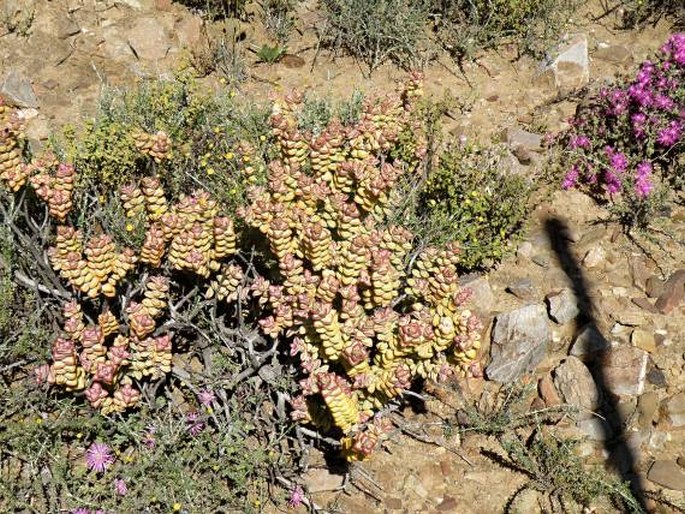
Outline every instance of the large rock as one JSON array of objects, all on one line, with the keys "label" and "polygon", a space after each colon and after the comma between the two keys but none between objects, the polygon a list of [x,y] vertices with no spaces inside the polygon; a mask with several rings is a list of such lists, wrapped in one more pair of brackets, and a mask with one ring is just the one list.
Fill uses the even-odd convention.
[{"label": "large rock", "polygon": [[649,480],[657,484],[672,490],[685,491],[685,470],[679,466],[676,462],[672,461],[658,460],[650,468],[647,476]]},{"label": "large rock", "polygon": [[500,383],[510,383],[524,374],[533,370],[542,361],[546,354],[548,345],[551,340],[551,334],[544,305],[536,304],[498,315],[495,319],[495,324],[492,335],[491,362],[486,369],[487,378]]},{"label": "large rock", "polygon": [[619,395],[634,396],[642,394],[644,391],[645,382],[649,357],[647,352],[636,347],[625,345],[617,345],[607,352],[606,358],[602,364],[604,376],[609,390],[615,394]]},{"label": "large rock", "polygon": [[490,284],[487,278],[483,277],[470,277],[466,279],[462,279],[462,287],[471,290],[471,295],[467,304],[468,307],[482,315],[486,315],[490,313],[494,304],[495,300]]},{"label": "large rock", "polygon": [[581,360],[573,356],[570,356],[556,368],[554,372],[554,384],[566,403],[578,409],[580,418],[588,418],[592,416],[592,412],[596,409],[599,399],[599,393],[593,378],[589,370]]},{"label": "large rock", "polygon": [[344,480],[344,475],[334,474],[327,469],[323,468],[311,468],[303,475],[303,479],[308,491],[311,493],[336,490],[340,489]]}]

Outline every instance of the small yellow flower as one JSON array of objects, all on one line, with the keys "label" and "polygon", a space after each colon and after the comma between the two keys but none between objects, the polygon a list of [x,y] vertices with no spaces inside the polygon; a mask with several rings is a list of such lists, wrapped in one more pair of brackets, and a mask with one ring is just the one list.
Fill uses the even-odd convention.
[{"label": "small yellow flower", "polygon": [[231,152],[226,152],[228,153],[224,154],[224,158],[227,160],[230,160],[234,158],[234,154]]},{"label": "small yellow flower", "polygon": [[225,78],[223,77],[222,76],[219,80],[219,82],[223,85],[225,85],[227,82]]},{"label": "small yellow flower", "polygon": [[134,226],[130,223],[125,226],[127,232],[130,232],[134,230]]},{"label": "small yellow flower", "polygon": [[78,432],[75,437],[78,439],[80,439],[82,437],[82,433],[80,432]]},{"label": "small yellow flower", "polygon": [[242,158],[243,162],[247,163],[251,161],[250,156],[246,155],[245,154]]},{"label": "small yellow flower", "polygon": [[235,91],[230,91],[229,96],[232,98],[236,96],[236,95]]},{"label": "small yellow flower", "polygon": [[207,414],[213,414],[214,411],[213,410],[211,407],[206,407],[206,410]]},{"label": "small yellow flower", "polygon": [[266,136],[264,135],[260,135],[259,139],[263,142],[266,141]]},{"label": "small yellow flower", "polygon": [[177,502],[173,504],[172,509],[175,512],[177,512],[181,510],[182,506],[183,505]]},{"label": "small yellow flower", "polygon": [[38,416],[35,420],[35,424],[38,425],[42,424],[43,420],[40,418]]},{"label": "small yellow flower", "polygon": [[211,175],[215,173],[215,171],[213,167],[209,167],[206,172],[209,175]]}]

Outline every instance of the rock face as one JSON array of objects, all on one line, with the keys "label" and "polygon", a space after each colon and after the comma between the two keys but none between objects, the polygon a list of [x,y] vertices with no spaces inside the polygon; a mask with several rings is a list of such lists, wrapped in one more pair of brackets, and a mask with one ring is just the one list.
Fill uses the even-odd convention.
[{"label": "rock face", "polygon": [[599,393],[593,378],[589,370],[581,360],[571,355],[554,370],[554,383],[566,403],[579,409],[579,418],[587,418],[592,416],[592,411],[596,409],[599,399]]},{"label": "rock face", "polygon": [[170,43],[163,26],[155,17],[145,17],[137,20],[134,26],[128,33],[128,44],[134,49],[137,56],[142,59],[153,60],[160,60],[165,57],[170,47]]},{"label": "rock face", "polygon": [[542,304],[528,306],[512,311],[498,315],[495,319],[495,324],[492,336],[491,362],[486,369],[486,374],[489,379],[501,383],[509,383],[525,373],[533,370],[542,361],[546,354],[548,345],[551,340],[551,332],[547,322],[546,309]]},{"label": "rock face", "polygon": [[606,358],[603,364],[604,374],[608,387],[614,394],[630,396],[641,395],[644,391],[645,381],[647,372],[648,356],[647,352],[635,347],[624,345],[618,345],[607,352]]},{"label": "rock face", "polygon": [[548,306],[550,318],[557,323],[564,324],[572,320],[580,313],[577,305],[577,301],[572,291],[568,288],[565,288],[557,293],[550,294],[545,298]]}]

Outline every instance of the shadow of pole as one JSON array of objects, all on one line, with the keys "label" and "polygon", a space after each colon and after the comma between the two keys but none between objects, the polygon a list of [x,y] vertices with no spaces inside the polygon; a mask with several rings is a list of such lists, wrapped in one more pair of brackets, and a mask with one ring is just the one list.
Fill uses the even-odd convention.
[{"label": "shadow of pole", "polygon": [[588,327],[601,338],[602,350],[590,355],[585,363],[592,374],[594,381],[602,399],[596,412],[605,420],[602,424],[605,447],[622,480],[629,483],[633,495],[643,510],[647,512],[645,497],[642,488],[634,454],[626,440],[616,398],[609,389],[604,368],[604,361],[611,347],[600,332],[595,315],[595,308],[590,297],[585,276],[569,247],[569,228],[561,219],[552,217],[545,220],[545,230],[549,238],[553,252],[555,253],[561,268],[567,275],[578,303],[579,315],[577,320],[579,329]]}]

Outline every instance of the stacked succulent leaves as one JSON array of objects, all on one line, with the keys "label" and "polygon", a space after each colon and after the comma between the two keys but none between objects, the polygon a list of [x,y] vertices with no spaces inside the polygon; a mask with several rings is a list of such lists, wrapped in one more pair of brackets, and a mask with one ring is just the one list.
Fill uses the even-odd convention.
[{"label": "stacked succulent leaves", "polygon": [[[415,172],[426,150],[416,125],[415,100],[422,95],[422,76],[414,74],[399,93],[366,99],[358,122],[345,125],[334,119],[318,135],[303,131],[298,127],[298,111],[304,98],[296,92],[274,103],[270,126],[279,157],[268,164],[268,186],[251,188],[249,204],[237,213],[269,247],[277,265],[267,276],[256,275],[245,288],[246,273],[238,262],[227,259],[238,252],[233,220],[224,216],[208,191],[197,191],[170,202],[159,176],[148,176],[120,188],[120,199],[128,221],[142,225],[145,232],[140,251],[117,247],[112,236],[97,232],[87,238],[68,222],[76,170],[49,154],[26,165],[16,151],[19,131],[10,112],[0,104],[0,118],[5,124],[0,159],[4,181],[12,192],[29,180],[57,222],[55,243],[48,253],[51,266],[72,286],[76,298],[64,304],[62,331],[52,345],[52,362],[37,369],[38,379],[71,391],[83,391],[90,404],[104,414],[123,411],[139,402],[141,381],[160,379],[171,371],[172,335],[164,325],[170,289],[182,274],[190,274],[207,286],[204,297],[210,301],[239,302],[251,300],[261,329],[270,337],[287,342],[298,363],[301,393],[292,399],[292,418],[342,435],[342,445],[348,459],[360,459],[370,454],[389,429],[388,421],[376,415],[388,402],[404,393],[417,378],[442,380],[454,372],[470,376],[479,375],[480,322],[465,306],[467,291],[460,289],[457,278],[458,248],[452,245],[412,252],[413,234],[387,220],[398,199],[397,184],[404,174]],[[136,132],[133,137],[139,150],[161,167],[173,144],[162,131],[154,135]],[[146,269],[154,270],[154,276],[147,277],[136,300],[120,293],[122,284],[132,281]],[[410,163],[390,155],[407,155],[407,148],[395,153],[405,134],[413,132]],[[235,150],[249,154],[248,147]]]},{"label": "stacked succulent leaves", "polygon": [[393,202],[393,188],[402,174],[408,171],[404,162],[393,162],[387,155],[403,130],[411,129],[413,99],[421,94],[420,76],[415,75],[401,94],[366,101],[359,123],[344,127],[334,119],[317,137],[297,130],[297,109],[303,98],[295,93],[275,104],[271,122],[281,159],[270,163],[268,187],[252,190],[252,203],[244,212],[244,220],[265,235],[278,263],[280,279],[271,284],[261,278],[252,285],[252,292],[272,313],[259,322],[265,332],[275,338],[284,336],[292,340],[291,355],[298,355],[303,374],[301,395],[293,399],[293,418],[327,430],[335,427],[343,433],[342,445],[349,459],[361,459],[374,449],[387,426],[373,414],[408,388],[416,378],[443,379],[456,369],[463,374],[479,375],[478,353],[481,323],[463,305],[468,296],[457,284],[458,248],[449,245],[441,250],[429,248],[420,253],[406,271],[413,236],[405,229],[385,223]]}]

